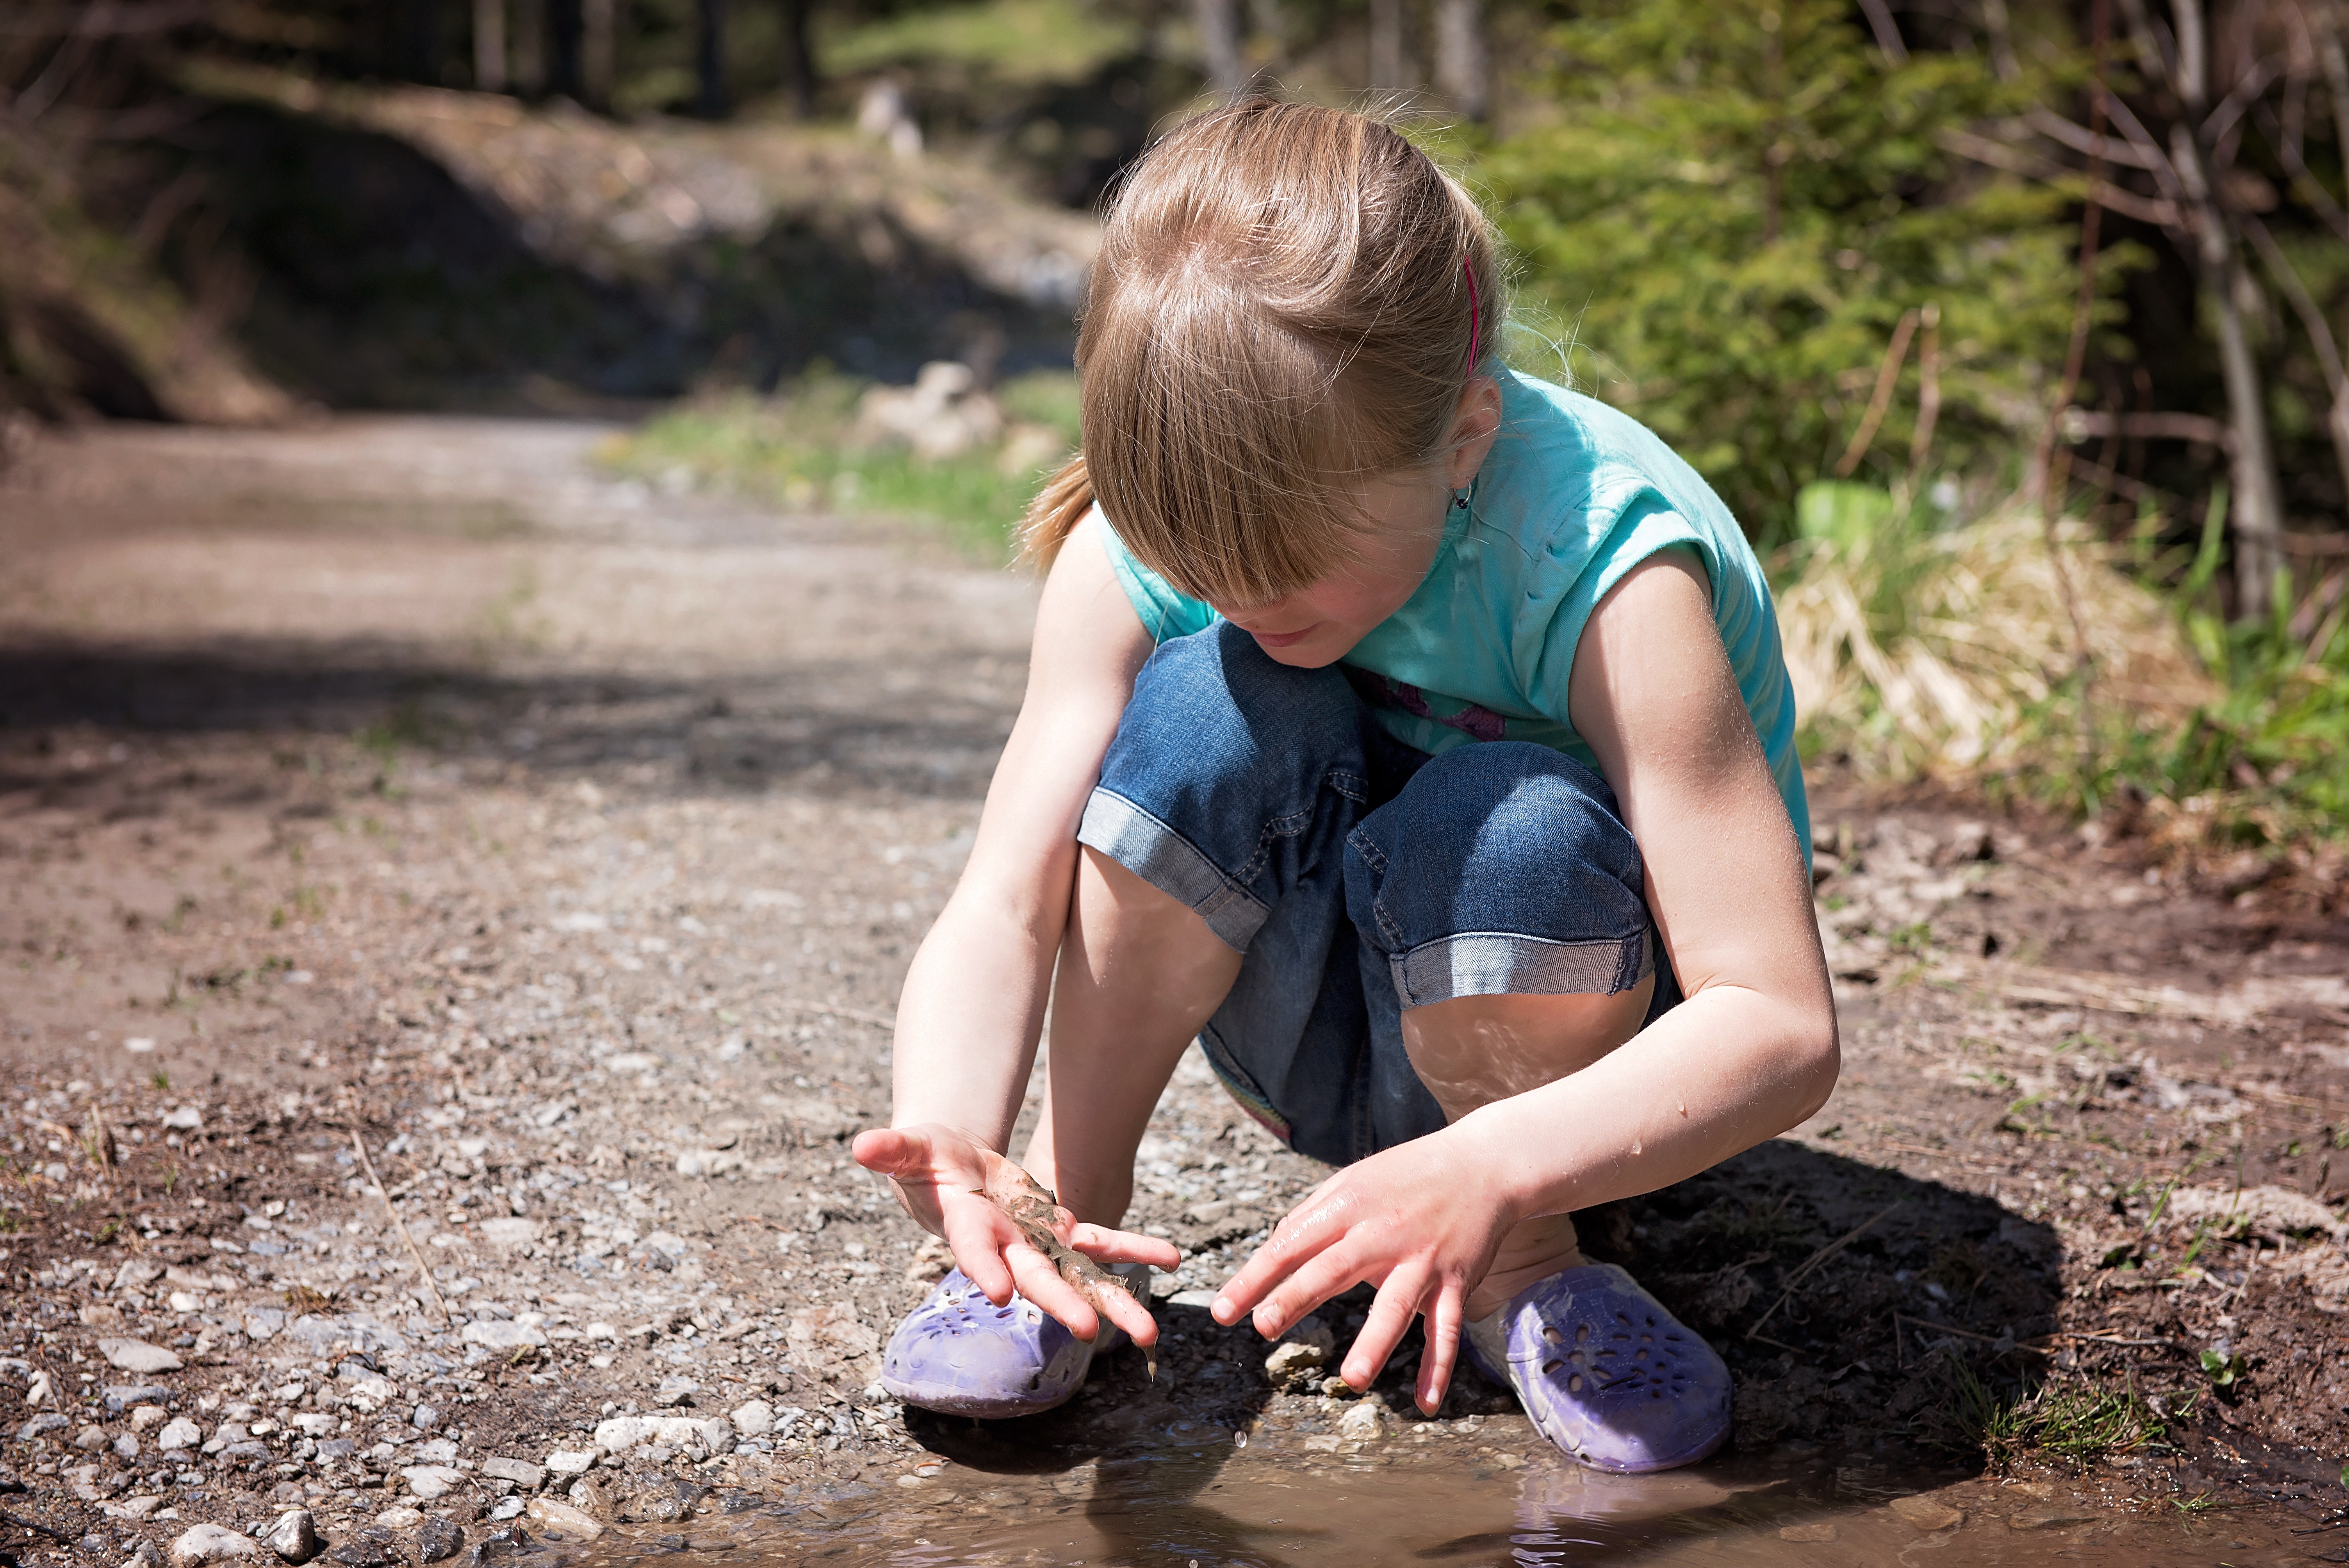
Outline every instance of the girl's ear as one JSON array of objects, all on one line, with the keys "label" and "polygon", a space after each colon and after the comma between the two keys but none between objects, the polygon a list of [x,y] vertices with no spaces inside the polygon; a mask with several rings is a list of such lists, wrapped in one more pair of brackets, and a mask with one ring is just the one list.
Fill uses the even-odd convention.
[{"label": "girl's ear", "polygon": [[1502,411],[1502,397],[1496,379],[1481,374],[1470,378],[1461,395],[1449,444],[1446,474],[1448,487],[1456,490],[1467,485],[1478,471],[1496,437]]}]

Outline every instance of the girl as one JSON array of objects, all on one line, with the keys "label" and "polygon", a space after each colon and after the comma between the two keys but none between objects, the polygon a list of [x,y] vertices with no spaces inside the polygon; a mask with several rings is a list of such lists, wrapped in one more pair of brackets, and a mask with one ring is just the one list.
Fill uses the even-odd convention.
[{"label": "girl", "polygon": [[[1063,1242],[1133,1274],[1179,1261],[1168,1243],[1121,1230],[1138,1140],[1179,1056],[1195,1037],[1231,1093],[1291,1147],[1338,1167],[1219,1292],[1212,1315],[1274,1336],[1357,1282],[1378,1290],[1340,1374],[1366,1388],[1416,1315],[1427,1321],[1416,1400],[1436,1410],[1461,1350],[1515,1389],[1544,1433],[1585,1464],[1629,1471],[1691,1463],[1726,1436],[1730,1382],[1722,1360],[1619,1269],[1581,1258],[1569,1212],[1677,1181],[1800,1121],[1824,1104],[1838,1071],[1836,1023],[1807,890],[1808,823],[1776,627],[1764,576],[1733,518],[1689,467],[1623,414],[1497,364],[1503,295],[1492,229],[1466,193],[1389,127],[1357,113],[1255,100],[1191,119],[1134,170],[1109,221],[1078,340],[1084,450],[1048,485],[1025,524],[1028,552],[1048,566],[1025,704],[993,781],[967,872],[912,965],[898,1014],[895,1126],[861,1134],[854,1150],[959,1264],[888,1344],[883,1383],[906,1403],[983,1417],[1050,1408],[1081,1386],[1102,1317],[985,1194],[1017,1183],[1005,1150],[1050,1001],[1049,1094],[1021,1164],[1059,1196]],[[1157,1329],[1137,1299],[1097,1292],[1111,1324],[1147,1345]]]}]

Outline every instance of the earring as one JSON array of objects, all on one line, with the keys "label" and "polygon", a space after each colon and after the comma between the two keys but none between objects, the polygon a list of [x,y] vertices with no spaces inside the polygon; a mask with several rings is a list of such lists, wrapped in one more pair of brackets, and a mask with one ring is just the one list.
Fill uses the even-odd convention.
[{"label": "earring", "polygon": [[1456,510],[1467,510],[1470,504],[1468,490],[1464,489],[1454,493],[1453,504]]}]

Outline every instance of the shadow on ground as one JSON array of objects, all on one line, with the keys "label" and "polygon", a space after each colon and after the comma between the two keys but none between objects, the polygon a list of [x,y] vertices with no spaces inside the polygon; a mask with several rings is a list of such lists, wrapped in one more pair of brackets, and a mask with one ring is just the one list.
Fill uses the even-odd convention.
[{"label": "shadow on ground", "polygon": [[[869,665],[852,659],[779,665],[699,680],[603,671],[506,676],[421,658],[396,645],[334,647],[257,642],[181,650],[92,645],[0,646],[0,789],[40,788],[50,804],[77,803],[89,791],[124,787],[94,753],[86,766],[61,773],[44,759],[62,743],[57,732],[85,727],[114,736],[268,735],[295,745],[279,761],[298,766],[303,735],[353,738],[381,758],[405,751],[443,761],[523,764],[533,771],[653,789],[761,789],[786,783],[799,792],[826,795],[864,788],[957,799],[982,794],[1014,710],[971,696],[876,687]],[[150,779],[143,787],[163,795],[188,787],[177,775]],[[949,652],[938,668],[965,662]]]}]

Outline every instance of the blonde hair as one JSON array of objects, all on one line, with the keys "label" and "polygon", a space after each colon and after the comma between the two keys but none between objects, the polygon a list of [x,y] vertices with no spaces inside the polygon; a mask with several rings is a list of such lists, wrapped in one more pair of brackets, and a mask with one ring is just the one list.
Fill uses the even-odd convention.
[{"label": "blonde hair", "polygon": [[1504,311],[1493,228],[1471,195],[1388,124],[1362,113],[1260,99],[1231,105],[1185,122],[1154,145],[1131,172],[1113,205],[1091,279],[1075,354],[1081,386],[1082,449],[1042,488],[1020,528],[1023,556],[1045,566],[1096,499],[1131,552],[1179,591],[1207,602],[1260,604],[1310,585],[1349,556],[1361,520],[1346,484],[1427,466],[1447,452],[1463,387],[1492,353]]}]

